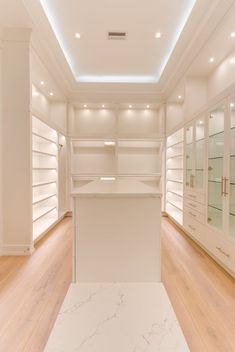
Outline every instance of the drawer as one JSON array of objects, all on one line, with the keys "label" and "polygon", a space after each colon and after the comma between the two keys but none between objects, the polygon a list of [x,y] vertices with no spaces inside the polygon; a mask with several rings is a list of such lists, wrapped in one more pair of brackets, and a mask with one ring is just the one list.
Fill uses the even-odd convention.
[{"label": "drawer", "polygon": [[184,207],[184,210],[186,214],[190,217],[191,217],[196,220],[203,224],[205,224],[205,214],[199,213],[199,212],[194,210],[194,209],[186,207]]},{"label": "drawer", "polygon": [[201,214],[205,214],[205,209],[206,211],[205,205],[202,204],[194,201],[194,200],[189,199],[185,197],[184,200],[184,206],[185,206],[194,210],[201,213]]},{"label": "drawer", "polygon": [[219,259],[219,261],[225,265],[229,269],[234,273],[235,273],[235,245],[234,243],[224,239],[219,236],[211,231],[208,232],[207,241],[207,248],[215,257]]},{"label": "drawer", "polygon": [[203,244],[205,243],[205,233],[206,229],[205,226],[200,223],[194,219],[189,215],[185,212],[184,213],[183,226],[186,232],[188,232],[194,238]]},{"label": "drawer", "polygon": [[191,200],[193,200],[202,204],[205,204],[205,195],[201,193],[197,192],[196,192],[189,190],[186,189],[185,192],[185,197]]}]

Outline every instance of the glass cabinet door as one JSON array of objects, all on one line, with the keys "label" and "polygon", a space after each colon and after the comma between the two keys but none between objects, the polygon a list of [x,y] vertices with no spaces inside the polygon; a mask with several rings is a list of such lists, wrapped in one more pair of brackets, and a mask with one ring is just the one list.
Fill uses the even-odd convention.
[{"label": "glass cabinet door", "polygon": [[204,172],[205,152],[205,137],[204,133],[205,129],[204,120],[203,118],[196,120],[195,131],[195,171],[193,181],[194,188],[197,190],[202,190],[204,185]]},{"label": "glass cabinet door", "polygon": [[235,240],[235,98],[231,101],[230,106],[231,125],[230,134],[230,176],[229,203],[229,233]]},{"label": "glass cabinet door", "polygon": [[186,171],[186,187],[193,187],[193,126],[190,126],[186,128],[186,133],[185,138],[186,142],[185,149],[185,155],[186,161],[185,159]]},{"label": "glass cabinet door", "polygon": [[223,228],[223,192],[224,180],[223,176],[224,158],[224,107],[219,107],[211,112],[209,118],[209,127],[208,150],[208,223],[212,226],[220,230]]}]

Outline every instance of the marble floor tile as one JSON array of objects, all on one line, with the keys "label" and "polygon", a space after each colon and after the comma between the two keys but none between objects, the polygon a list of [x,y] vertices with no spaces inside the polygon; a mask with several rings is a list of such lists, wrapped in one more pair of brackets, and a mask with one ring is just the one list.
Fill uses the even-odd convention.
[{"label": "marble floor tile", "polygon": [[71,285],[61,309],[44,352],[102,352],[185,352],[189,350],[171,305],[164,287],[161,283],[147,283],[83,284],[78,283]]}]

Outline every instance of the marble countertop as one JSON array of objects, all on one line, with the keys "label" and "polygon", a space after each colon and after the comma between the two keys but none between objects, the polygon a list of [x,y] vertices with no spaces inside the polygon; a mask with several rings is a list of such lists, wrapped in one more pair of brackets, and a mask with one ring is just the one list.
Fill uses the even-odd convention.
[{"label": "marble countertop", "polygon": [[98,283],[84,284],[71,284],[44,352],[102,352],[190,352],[173,310],[164,287],[161,283],[126,283],[102,284]]},{"label": "marble countertop", "polygon": [[161,197],[161,192],[156,188],[151,187],[147,185],[142,182],[131,180],[123,180],[107,181],[97,180],[89,183],[73,191],[71,195],[73,197],[94,197],[92,196],[101,197],[110,197],[108,196],[117,197]]}]

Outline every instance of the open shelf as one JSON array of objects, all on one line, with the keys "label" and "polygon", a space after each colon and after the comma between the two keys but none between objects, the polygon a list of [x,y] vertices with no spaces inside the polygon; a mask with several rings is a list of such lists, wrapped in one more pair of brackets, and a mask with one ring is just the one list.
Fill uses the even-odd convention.
[{"label": "open shelf", "polygon": [[166,163],[166,210],[169,215],[176,221],[180,224],[182,224],[183,218],[183,176],[184,174],[183,169],[184,143],[184,133],[183,129],[181,129],[172,135],[167,138]]},{"label": "open shelf", "polygon": [[56,131],[40,120],[36,117],[32,117],[32,177],[33,181],[32,188],[33,197],[32,201],[33,213],[33,239],[35,240],[53,224],[58,218],[58,209],[57,211],[58,197],[57,183],[58,177],[57,175],[58,163],[57,157],[58,153],[58,136]]}]

